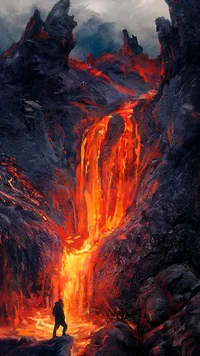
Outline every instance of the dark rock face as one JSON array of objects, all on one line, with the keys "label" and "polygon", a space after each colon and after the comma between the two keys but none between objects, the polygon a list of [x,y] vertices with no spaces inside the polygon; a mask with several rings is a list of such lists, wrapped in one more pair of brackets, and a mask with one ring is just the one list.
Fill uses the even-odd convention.
[{"label": "dark rock face", "polygon": [[16,79],[27,83],[34,78],[38,77],[42,77],[50,71],[54,69],[55,63],[59,66],[63,67],[68,65],[68,56],[71,50],[74,48],[75,40],[72,32],[76,24],[72,16],[68,16],[69,6],[69,1],[64,1],[62,0],[57,3],[49,14],[45,22],[42,21],[38,10],[35,10],[34,14],[31,18],[19,43],[12,45],[10,49],[1,56],[3,63],[2,65],[7,75],[16,77]]},{"label": "dark rock face", "polygon": [[[0,276],[2,298],[0,302],[0,317],[5,323],[20,322],[22,317],[19,311],[23,297],[23,306],[30,308],[47,306],[51,308],[54,288],[59,289],[56,283],[60,267],[63,244],[67,236],[76,234],[76,211],[74,193],[76,181],[75,172],[80,159],[80,145],[84,131],[89,126],[93,124],[96,119],[108,114],[126,100],[135,100],[136,96],[147,92],[158,87],[160,78],[159,71],[160,63],[143,54],[133,56],[133,51],[95,60],[90,58],[86,64],[72,59],[68,62],[68,55],[74,44],[72,30],[75,25],[73,18],[68,15],[69,1],[60,1],[54,7],[44,23],[37,9],[29,22],[20,41],[3,54],[0,61],[1,90],[0,107],[0,152],[2,179],[0,183],[0,199],[1,243],[0,252],[3,264]],[[152,69],[146,79],[143,67]],[[13,294],[14,304],[7,293],[10,289]],[[134,39],[137,51],[142,52],[140,47]],[[113,124],[110,130],[114,129],[118,124]],[[137,71],[141,67],[141,74]],[[10,277],[5,279],[5,274]]]},{"label": "dark rock face", "polygon": [[[15,160],[1,155],[1,164],[0,198],[1,202],[0,211],[1,238],[0,253],[1,259],[4,263],[1,268],[0,277],[0,288],[1,296],[0,317],[7,325],[14,321],[19,322],[18,313],[21,298],[20,295],[24,296],[30,308],[32,304],[31,299],[34,297],[36,305],[45,306],[52,305],[52,293],[53,287],[51,277],[56,274],[60,265],[61,251],[61,243],[55,232],[49,230],[48,222],[44,218],[42,207],[44,200],[41,194],[32,185],[27,179],[27,175],[18,165]],[[53,267],[51,262],[53,259],[55,263]],[[2,135],[2,143],[5,136]],[[12,322],[9,316],[12,315]]]},{"label": "dark rock face", "polygon": [[157,274],[155,278],[151,278],[141,287],[139,300],[140,298],[141,320],[141,326],[143,326],[144,330],[152,329],[153,325],[155,327],[161,324],[171,316],[184,307],[194,294],[198,292],[200,288],[200,282],[198,278],[190,269],[180,265],[173,265]]},{"label": "dark rock face", "polygon": [[162,324],[157,328],[153,330],[144,337],[143,350],[143,355],[172,355],[192,355],[196,356],[199,355],[200,349],[200,333],[199,318],[200,294],[198,293],[195,297],[191,299],[187,305],[178,313]]},{"label": "dark rock face", "polygon": [[55,5],[52,10],[47,17],[47,18],[44,24],[44,29],[46,30],[50,37],[57,38],[57,39],[66,41],[70,53],[74,46],[74,38],[72,32],[72,31],[77,24],[76,23],[73,16],[69,16],[68,13],[70,5],[70,1],[69,0],[65,0],[65,1],[62,0],[55,4]]},{"label": "dark rock face", "polygon": [[[97,259],[99,263],[94,264],[94,280],[93,307],[95,311],[102,309],[108,316],[131,320],[137,326],[141,341],[141,345],[145,345],[144,355],[180,355],[198,354],[199,350],[198,331],[195,327],[195,320],[188,311],[198,309],[193,303],[198,299],[200,273],[198,261],[200,246],[199,204],[199,181],[198,176],[200,160],[199,151],[199,111],[200,75],[198,61],[200,44],[195,26],[195,40],[190,39],[194,34],[187,9],[189,5],[181,1],[170,1],[171,10],[177,18],[176,25],[163,18],[157,20],[157,26],[164,64],[164,81],[161,87],[160,95],[155,102],[149,103],[149,110],[152,114],[154,122],[158,121],[159,129],[155,130],[145,122],[150,134],[150,139],[145,144],[141,157],[142,162],[146,161],[136,199],[123,224],[103,245],[99,250]],[[140,132],[143,132],[143,123],[137,115],[140,122]],[[102,301],[102,296],[106,297],[107,309]],[[155,136],[159,140],[155,146]],[[191,11],[194,4],[191,0]],[[198,19],[198,8],[195,19]],[[153,330],[149,334],[145,334],[149,330]],[[166,328],[162,332],[163,324]],[[193,57],[190,62],[191,52]],[[183,18],[179,17],[182,12]]]},{"label": "dark rock face", "polygon": [[138,55],[143,53],[143,48],[139,45],[137,37],[132,35],[132,37],[130,38],[127,30],[123,30],[124,38],[124,44],[121,49],[120,52],[122,54],[126,54],[126,53],[130,54],[134,56],[134,55]]},{"label": "dark rock face", "polygon": [[8,355],[8,354],[13,352],[14,349],[15,351],[17,347],[21,347],[28,346],[32,343],[36,342],[36,340],[34,337],[28,338],[24,337],[20,339],[12,337],[13,338],[1,339],[0,340],[0,346],[1,354],[4,355]]},{"label": "dark rock face", "polygon": [[190,41],[196,42],[199,41],[199,29],[200,9],[198,0],[191,0],[189,4],[186,0],[173,1],[175,0],[165,0],[169,6],[172,21],[172,25],[178,27],[180,36],[181,44],[182,47],[186,46],[188,50],[190,48],[194,45],[190,46]]},{"label": "dark rock face", "polygon": [[176,27],[172,27],[170,21],[165,19],[166,18],[161,17],[161,18],[156,19],[156,29],[158,33],[158,37],[161,47],[161,52],[163,63],[163,67],[164,73],[166,80],[168,80],[174,77],[180,70],[181,63],[180,62],[180,42],[178,36],[178,30]]},{"label": "dark rock face", "polygon": [[[173,22],[161,18],[156,21],[163,62],[163,81],[156,96],[153,90],[158,89],[160,78],[160,60],[152,60],[144,54],[135,37],[129,38],[128,32],[124,31],[125,43],[118,55],[102,55],[98,60],[89,56],[86,64],[73,59],[68,62],[68,56],[74,44],[72,30],[75,25],[73,17],[68,16],[69,1],[59,1],[43,23],[37,10],[27,26],[21,41],[2,56],[0,65],[1,75],[0,89],[2,94],[0,100],[0,148],[2,177],[0,183],[1,258],[3,267],[0,275],[2,298],[0,302],[0,318],[7,322],[12,318],[17,319],[22,296],[25,305],[31,306],[33,296],[37,299],[36,308],[52,302],[53,278],[59,271],[62,247],[66,240],[66,236],[75,235],[77,210],[74,201],[74,190],[77,183],[75,172],[80,159],[80,147],[84,132],[97,121],[112,113],[101,157],[102,162],[124,130],[125,125],[116,108],[126,101],[136,103],[131,119],[138,130],[141,140],[141,149],[134,189],[135,193],[132,205],[127,209],[124,221],[100,246],[93,258],[93,291],[90,311],[121,322],[111,322],[94,336],[84,355],[107,356],[112,355],[199,355],[199,325],[197,321],[199,308],[200,244],[199,184],[200,174],[200,126],[199,11],[198,3],[191,0],[189,12],[185,1],[170,1],[169,3]],[[18,346],[17,355],[51,352],[63,354],[58,343],[54,340],[25,347]],[[136,164],[136,151],[128,171],[133,172]],[[9,289],[13,294],[15,302],[8,300]],[[195,21],[190,22],[195,9]],[[135,335],[129,325],[135,325]],[[69,248],[76,248],[77,240]],[[60,196],[64,197],[63,205]]]},{"label": "dark rock face", "polygon": [[0,339],[0,348],[2,356],[10,356],[14,355],[21,356],[48,356],[52,355],[59,356],[71,356],[71,351],[73,344],[73,338],[69,336],[62,336],[64,337],[47,340],[41,342],[37,342],[34,338],[28,338],[24,337],[19,340],[17,339]]},{"label": "dark rock face", "polygon": [[166,0],[169,7],[171,18],[171,23],[163,18],[162,17],[156,20],[158,35],[161,46],[161,51],[163,56],[164,68],[167,79],[175,76],[181,69],[185,65],[189,65],[194,62],[198,62],[198,58],[197,54],[200,41],[200,9],[198,0],[185,1],[183,0]]},{"label": "dark rock face", "polygon": [[[154,119],[158,119],[160,124],[159,135],[159,144],[155,147],[155,141],[149,140],[147,145],[143,152],[144,161],[148,162],[142,177],[135,203],[128,215],[122,227],[113,234],[102,247],[98,257],[101,263],[95,265],[94,284],[101,285],[100,289],[115,310],[115,297],[118,301],[118,289],[122,294],[121,305],[122,315],[134,315],[135,321],[137,316],[139,290],[141,283],[157,274],[163,269],[173,264],[180,263],[185,263],[195,269],[195,273],[199,275],[199,270],[193,262],[200,247],[199,233],[200,229],[198,220],[199,212],[198,176],[199,164],[199,123],[193,117],[199,113],[199,103],[197,99],[199,88],[199,71],[198,67],[184,69],[172,82],[167,93],[161,97],[158,103],[149,111],[153,110]],[[102,297],[94,293],[94,303]],[[172,139],[170,135],[172,120],[173,122]],[[172,140],[168,146],[167,140]],[[109,263],[106,257],[109,253]],[[191,90],[193,84],[195,88]],[[176,101],[172,100],[176,96]]]},{"label": "dark rock face", "polygon": [[112,323],[107,324],[104,328],[100,330],[94,335],[82,356],[109,356],[113,355],[118,356],[133,356],[139,355],[137,349],[137,342],[133,330],[126,324],[120,321]]}]

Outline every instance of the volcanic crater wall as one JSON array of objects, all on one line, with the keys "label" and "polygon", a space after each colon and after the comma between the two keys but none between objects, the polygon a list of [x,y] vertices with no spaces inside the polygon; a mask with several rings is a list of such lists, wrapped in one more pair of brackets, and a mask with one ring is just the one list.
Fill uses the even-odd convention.
[{"label": "volcanic crater wall", "polygon": [[[197,1],[191,0],[188,11],[188,2],[170,0],[169,3],[172,21],[161,18],[156,21],[158,36],[161,46],[161,56],[153,60],[143,53],[135,38],[124,31],[124,45],[118,54],[105,54],[96,59],[89,56],[86,63],[69,58],[69,54],[75,43],[72,31],[76,24],[73,18],[68,15],[69,5],[68,1],[59,1],[52,10],[46,20],[42,21],[38,9],[34,13],[20,41],[2,55],[0,64],[1,92],[0,104],[1,206],[1,289],[3,297],[0,308],[1,320],[19,323],[23,307],[39,308],[43,306],[50,306],[59,293],[59,279],[55,279],[61,268],[63,246],[69,252],[82,249],[89,227],[82,227],[82,236],[75,238],[79,233],[80,207],[77,203],[77,171],[81,163],[81,148],[90,128],[97,128],[93,142],[105,132],[100,130],[101,124],[110,122],[102,145],[97,169],[106,172],[105,168],[116,142],[126,145],[117,153],[123,163],[125,155],[133,160],[126,167],[122,164],[121,171],[117,172],[118,166],[110,170],[114,177],[111,187],[115,209],[119,214],[117,228],[105,238],[92,240],[96,247],[91,259],[92,275],[91,312],[116,321],[95,336],[86,350],[86,355],[95,355],[101,347],[101,355],[109,355],[109,347],[116,347],[121,351],[125,343],[127,353],[154,355],[188,355],[199,351],[199,328],[197,324],[199,297],[199,253],[200,249],[199,224],[199,112],[200,75],[199,70],[199,36],[200,10]],[[126,178],[120,182],[130,182],[130,201],[124,205],[126,186],[117,185],[122,191],[120,205],[116,198],[116,177],[123,171]],[[99,231],[105,234],[105,224],[98,220]],[[10,292],[16,301],[14,305],[9,302]],[[81,219],[86,219],[86,201]],[[87,171],[94,164],[94,160],[88,162]],[[134,135],[129,134],[134,124]],[[119,344],[125,332],[125,341]],[[122,135],[124,140],[118,141]]]},{"label": "volcanic crater wall", "polygon": [[[132,322],[137,333],[129,331],[133,339],[138,340],[139,332],[140,346],[135,345],[135,354],[150,355],[197,355],[200,349],[199,338],[200,332],[198,319],[199,291],[199,266],[198,262],[199,250],[199,138],[199,32],[199,6],[197,1],[186,2],[185,1],[169,1],[172,23],[162,18],[156,20],[161,49],[164,78],[158,96],[147,105],[157,128],[152,130],[141,152],[141,171],[139,188],[132,206],[122,224],[101,247],[94,263],[93,286],[94,284],[93,308],[110,317]],[[110,341],[111,334],[116,333],[115,342],[119,344],[117,333],[118,327],[114,322],[112,328],[106,327],[93,338],[85,354],[106,354],[105,350]],[[140,132],[142,136],[144,122],[140,121]],[[127,339],[124,332],[124,344]],[[120,350],[126,352],[122,345]]]},{"label": "volcanic crater wall", "polygon": [[[142,54],[142,50],[136,41],[131,40],[127,32],[124,33],[125,39],[123,50],[118,54],[106,54],[96,60],[89,56],[87,64],[67,57],[74,45],[73,29],[76,24],[72,16],[68,16],[69,2],[61,1],[56,4],[44,22],[41,18],[38,9],[31,18],[20,41],[2,55],[0,64],[1,76],[1,92],[0,115],[1,137],[0,147],[1,157],[1,242],[2,270],[1,289],[4,296],[1,302],[1,316],[3,321],[16,324],[24,318],[22,309],[39,308],[46,306],[50,307],[60,292],[59,272],[61,267],[63,246],[66,246],[68,251],[81,248],[84,241],[84,236],[78,241],[72,238],[78,235],[78,211],[75,187],[80,184],[76,180],[76,170],[81,161],[81,146],[85,131],[92,125],[111,113],[120,119],[120,105],[129,99],[135,100],[136,96],[156,88],[160,79],[159,70],[160,62]],[[112,146],[112,137],[106,137],[106,146]],[[16,301],[14,307],[8,297],[11,293]],[[114,137],[117,137],[118,125],[114,125]],[[151,71],[147,74],[144,73],[146,66]],[[138,58],[134,56],[135,52],[140,53]],[[141,76],[137,71],[141,68]],[[83,214],[83,219],[88,217]]]}]

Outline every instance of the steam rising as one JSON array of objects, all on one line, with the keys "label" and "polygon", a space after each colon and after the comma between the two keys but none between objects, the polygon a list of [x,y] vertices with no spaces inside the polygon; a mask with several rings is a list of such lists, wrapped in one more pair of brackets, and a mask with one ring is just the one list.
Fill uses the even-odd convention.
[{"label": "steam rising", "polygon": [[[123,38],[122,33],[123,28],[127,28],[131,34],[132,33],[138,37],[140,44],[144,47],[144,51],[151,56],[156,56],[159,52],[159,46],[154,23],[156,18],[161,15],[169,17],[168,9],[164,0],[159,2],[155,0],[128,0],[124,1],[118,0],[113,0],[109,1],[105,0],[98,2],[95,0],[72,0],[71,11],[75,16],[78,25],[75,31],[77,42],[77,46],[71,55],[84,59],[87,54],[91,53],[96,57],[102,52],[119,49],[122,43]],[[18,41],[29,18],[33,12],[34,7],[39,7],[43,17],[45,17],[57,0],[43,0],[39,1],[29,0],[6,0],[1,5],[0,28],[0,52],[4,51],[14,42]]]}]

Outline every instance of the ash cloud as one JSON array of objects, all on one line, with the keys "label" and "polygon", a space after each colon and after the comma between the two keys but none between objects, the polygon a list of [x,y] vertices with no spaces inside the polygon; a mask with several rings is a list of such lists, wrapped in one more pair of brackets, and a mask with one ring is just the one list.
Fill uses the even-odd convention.
[{"label": "ash cloud", "polygon": [[[95,57],[99,55],[103,52],[113,51],[117,51],[120,47],[123,41],[123,37],[122,32],[123,28],[128,29],[129,33],[137,36],[140,44],[143,46],[145,52],[152,56],[158,55],[159,51],[159,45],[155,28],[155,19],[162,15],[169,17],[168,8],[164,0],[160,1],[158,6],[157,0],[125,0],[127,1],[114,0],[97,2],[96,0],[72,0],[70,13],[74,14],[78,25],[74,32],[76,37],[77,43],[76,48],[72,51],[72,56],[78,57],[84,60],[87,54],[92,53]],[[56,2],[56,0],[42,0],[39,2],[31,0],[8,0],[1,5],[0,28],[0,52],[4,51],[14,42],[18,41],[28,20],[36,7],[40,9],[43,19],[47,14]]]},{"label": "ash cloud", "polygon": [[93,56],[96,57],[100,56],[103,52],[110,52],[112,51],[117,52],[121,46],[122,42],[122,36],[121,31],[119,32],[117,28],[115,23],[109,22],[103,22],[101,18],[97,15],[94,15],[90,18],[79,27],[76,32],[76,44],[75,48],[71,53],[71,55],[84,60],[87,55],[88,54],[92,53]]}]

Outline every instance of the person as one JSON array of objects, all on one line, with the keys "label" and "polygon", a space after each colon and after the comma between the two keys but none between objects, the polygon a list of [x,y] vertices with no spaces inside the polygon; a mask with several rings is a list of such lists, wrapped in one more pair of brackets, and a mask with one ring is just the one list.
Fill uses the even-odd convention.
[{"label": "person", "polygon": [[53,332],[53,338],[56,337],[56,333],[59,327],[61,326],[63,327],[63,331],[62,335],[66,335],[67,325],[65,321],[64,306],[64,304],[61,298],[59,301],[55,303],[53,310],[53,314],[55,318],[55,324]]}]

